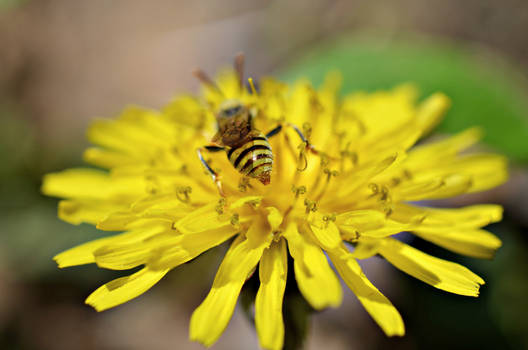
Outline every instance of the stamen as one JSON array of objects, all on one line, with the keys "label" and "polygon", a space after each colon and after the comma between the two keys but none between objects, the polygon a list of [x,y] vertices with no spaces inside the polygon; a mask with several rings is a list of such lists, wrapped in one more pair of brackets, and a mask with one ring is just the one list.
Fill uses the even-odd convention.
[{"label": "stamen", "polygon": [[368,186],[368,188],[372,191],[372,195],[374,195],[378,194],[379,190],[379,186],[378,185],[374,183],[370,183]]},{"label": "stamen", "polygon": [[156,177],[152,175],[148,174],[149,175],[145,175],[145,181],[147,182],[146,187],[146,192],[152,195],[157,194],[159,190],[159,184]]},{"label": "stamen", "polygon": [[402,180],[400,180],[402,179],[398,177],[394,177],[391,179],[390,186],[393,187],[394,187],[400,184]]},{"label": "stamen", "polygon": [[350,240],[353,242],[357,242],[360,237],[360,234],[358,230],[354,230],[353,233],[356,236],[352,238],[351,236]]},{"label": "stamen", "polygon": [[231,225],[237,228],[240,226],[239,215],[238,213],[235,213],[231,216],[230,221]]},{"label": "stamen", "polygon": [[326,222],[330,221],[335,222],[336,220],[336,215],[337,214],[333,213],[329,215],[325,215],[322,217],[323,221],[327,221]]},{"label": "stamen", "polygon": [[176,222],[172,222],[171,225],[171,230],[175,231],[179,233],[181,233],[176,226]]},{"label": "stamen", "polygon": [[224,212],[225,207],[226,203],[226,199],[224,198],[220,198],[216,207],[215,208],[216,212],[220,215],[222,215]]},{"label": "stamen", "polygon": [[179,172],[182,174],[187,175],[189,174],[188,169],[188,168],[187,164],[184,164],[180,167]]},{"label": "stamen", "polygon": [[297,198],[301,195],[305,194],[307,190],[305,185],[304,187],[304,185],[297,187],[294,185],[292,185],[292,192],[295,193],[295,197]]},{"label": "stamen", "polygon": [[340,152],[341,158],[341,168],[343,172],[345,169],[345,165],[347,165],[343,162],[347,159],[349,159],[351,163],[353,168],[357,165],[358,161],[358,155],[356,152],[348,150],[349,146],[347,145],[345,149]]},{"label": "stamen", "polygon": [[308,162],[306,153],[306,149],[308,145],[309,144],[305,141],[299,145],[299,149],[300,149],[299,153],[299,157],[297,170],[298,172],[302,172],[306,170],[308,166]]},{"label": "stamen", "polygon": [[246,192],[248,187],[251,188],[250,182],[249,178],[246,177],[242,177],[238,185],[238,190],[241,192]]},{"label": "stamen", "polygon": [[391,202],[391,198],[389,193],[389,189],[385,186],[382,186],[380,194],[380,201],[389,203]]},{"label": "stamen", "polygon": [[310,99],[309,102],[311,105],[311,110],[315,113],[313,114],[318,114],[323,113],[324,109],[318,98],[318,94],[317,93],[312,87],[308,87],[308,91],[310,95]]},{"label": "stamen", "polygon": [[176,195],[177,199],[184,203],[188,203],[190,199],[190,198],[189,194],[192,193],[192,187],[188,186],[177,186],[176,189]]},{"label": "stamen", "polygon": [[146,186],[146,192],[152,195],[154,195],[158,193],[158,191],[157,189],[154,185],[150,184]]},{"label": "stamen", "polygon": [[317,203],[318,202],[314,201],[308,199],[305,199],[304,202],[304,204],[306,208],[306,214],[308,214],[311,212],[316,212],[317,210]]},{"label": "stamen", "polygon": [[258,95],[256,89],[254,85],[253,78],[249,77],[248,79],[248,83],[249,83],[252,95],[256,96]]},{"label": "stamen", "polygon": [[403,173],[404,177],[409,180],[412,180],[413,176],[411,172],[409,170],[405,169],[404,168]]},{"label": "stamen", "polygon": [[312,131],[312,128],[310,123],[306,122],[302,124],[303,132],[305,139],[309,139],[311,135]]},{"label": "stamen", "polygon": [[316,200],[320,200],[323,196],[327,190],[329,186],[330,180],[332,177],[336,177],[339,176],[339,172],[336,170],[332,170],[328,168],[324,168],[322,173],[326,175],[326,180],[320,193],[317,195]]},{"label": "stamen", "polygon": [[247,202],[248,205],[254,209],[257,209],[260,205],[262,201],[261,199],[253,199],[255,200],[251,200]]},{"label": "stamen", "polygon": [[327,165],[328,167],[330,161],[328,156],[327,155],[323,153],[320,157],[320,165],[322,169],[327,168]]}]

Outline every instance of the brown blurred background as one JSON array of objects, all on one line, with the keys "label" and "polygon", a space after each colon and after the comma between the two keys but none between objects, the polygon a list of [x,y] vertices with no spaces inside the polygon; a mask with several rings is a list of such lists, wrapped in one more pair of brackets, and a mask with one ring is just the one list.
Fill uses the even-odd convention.
[{"label": "brown blurred background", "polygon": [[[74,227],[56,220],[56,201],[39,195],[40,178],[47,172],[80,165],[86,125],[96,116],[113,116],[130,103],[159,108],[177,93],[198,90],[190,72],[196,66],[212,72],[229,63],[236,52],[245,51],[248,71],[254,77],[286,71],[307,53],[338,37],[375,35],[382,42],[406,35],[419,35],[434,43],[448,41],[501,58],[515,78],[512,85],[521,100],[527,101],[528,45],[528,2],[523,0],[419,1],[326,1],[322,0],[264,1],[148,1],[0,0],[0,189],[1,196],[0,271],[0,349],[198,349],[202,346],[187,341],[189,315],[207,293],[224,248],[218,248],[173,272],[152,290],[135,301],[99,315],[82,302],[95,287],[119,275],[90,266],[58,270],[50,257],[64,249],[99,235],[91,226]],[[415,245],[434,254],[467,264],[488,281],[478,300],[452,296],[416,282],[376,258],[365,262],[368,275],[401,311],[408,329],[407,337],[387,340],[348,291],[342,308],[322,312],[311,319],[306,349],[405,348],[528,348],[528,324],[526,296],[528,292],[526,220],[528,204],[526,158],[521,157],[513,162],[513,181],[499,189],[477,197],[481,201],[495,201],[507,205],[506,221],[491,228],[506,242],[494,262],[458,258],[418,240]],[[258,349],[254,330],[238,308],[227,330],[213,349]]]}]

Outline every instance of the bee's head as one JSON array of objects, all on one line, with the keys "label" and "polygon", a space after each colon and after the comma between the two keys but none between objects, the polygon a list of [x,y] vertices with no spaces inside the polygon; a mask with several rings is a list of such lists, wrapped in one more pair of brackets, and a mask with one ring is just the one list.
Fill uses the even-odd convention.
[{"label": "bee's head", "polygon": [[242,114],[247,110],[240,100],[233,99],[229,99],[222,102],[219,107],[217,114],[218,118],[226,119],[230,119]]},{"label": "bee's head", "polygon": [[252,129],[252,116],[247,106],[243,104],[240,100],[232,99],[228,99],[221,103],[216,113],[216,118],[218,126],[218,132],[224,145],[233,145],[243,140]]}]

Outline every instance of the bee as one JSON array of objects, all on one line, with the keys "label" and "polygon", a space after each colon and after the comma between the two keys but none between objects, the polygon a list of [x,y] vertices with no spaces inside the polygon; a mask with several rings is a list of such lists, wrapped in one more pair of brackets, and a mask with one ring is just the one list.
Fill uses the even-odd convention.
[{"label": "bee", "polygon": [[[283,125],[279,125],[265,134],[254,127],[254,119],[257,113],[256,109],[245,104],[237,99],[225,99],[219,106],[215,114],[217,125],[217,132],[211,140],[211,144],[198,149],[197,153],[200,160],[216,184],[221,195],[225,196],[220,182],[218,173],[214,171],[204,158],[202,152],[205,150],[209,152],[216,152],[225,151],[229,161],[236,170],[244,176],[258,180],[264,185],[270,184],[273,165],[273,152],[268,139],[282,131]],[[244,87],[243,74],[244,55],[240,54],[236,56],[234,66],[239,78],[240,87]],[[221,93],[219,89],[214,83],[203,71],[198,70],[193,73],[200,81]],[[317,153],[298,128],[291,124],[284,124],[293,128],[305,144],[306,148],[314,153]]]}]

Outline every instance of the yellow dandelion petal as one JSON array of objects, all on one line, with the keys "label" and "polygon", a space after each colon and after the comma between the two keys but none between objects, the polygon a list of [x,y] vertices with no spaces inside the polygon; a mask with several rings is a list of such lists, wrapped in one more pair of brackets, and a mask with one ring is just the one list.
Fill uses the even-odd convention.
[{"label": "yellow dandelion petal", "polygon": [[334,264],[338,272],[347,285],[352,290],[363,306],[376,322],[388,336],[402,336],[405,332],[403,321],[399,313],[389,300],[366,278],[357,262],[349,253],[345,248],[340,248],[329,254],[330,258]]},{"label": "yellow dandelion petal", "polygon": [[118,278],[100,287],[89,296],[85,302],[93,307],[98,311],[103,311],[126,302],[144,293],[160,280],[169,270],[150,270],[147,266],[141,270],[129,276]]},{"label": "yellow dandelion petal", "polygon": [[103,203],[89,199],[74,199],[70,200],[60,200],[58,207],[58,217],[66,222],[76,225],[83,223],[89,223],[95,225],[106,217],[107,217],[108,213],[116,210],[120,210],[122,206],[115,203]]},{"label": "yellow dandelion petal", "polygon": [[416,121],[422,130],[422,134],[425,134],[438,125],[438,124],[442,119],[445,113],[450,106],[450,101],[446,95],[439,93],[435,93],[422,102],[419,107],[417,112]]},{"label": "yellow dandelion petal", "polygon": [[113,238],[102,238],[97,240],[91,241],[67,250],[63,252],[58,254],[53,258],[57,263],[60,268],[88,264],[95,262],[95,258],[93,252],[102,246]]},{"label": "yellow dandelion petal", "polygon": [[200,342],[206,346],[212,345],[221,335],[228,323],[232,315],[239,294],[243,284],[252,272],[259,261],[265,248],[270,244],[270,239],[259,240],[259,244],[249,238],[251,232],[253,237],[261,232],[263,226],[262,222],[256,221],[249,230],[247,240],[240,236],[233,243],[220,266],[209,294],[199,307],[195,310],[191,318],[190,329],[190,338]]},{"label": "yellow dandelion petal", "polygon": [[287,255],[285,242],[282,238],[279,242],[272,244],[269,249],[264,250],[259,266],[260,286],[255,299],[255,322],[256,328],[259,338],[260,344],[263,349],[278,350],[282,349],[284,334],[284,327],[282,315],[282,307],[284,292],[286,287],[287,269]]},{"label": "yellow dandelion petal", "polygon": [[307,237],[299,233],[295,223],[291,223],[283,234],[287,240],[290,253],[294,260],[294,270],[295,276],[299,289],[311,306],[318,310],[328,307],[336,307],[340,305],[342,301],[342,288],[334,272],[330,267],[326,257],[322,250]]},{"label": "yellow dandelion petal", "polygon": [[457,253],[477,258],[489,259],[494,257],[496,251],[501,247],[502,243],[500,239],[493,234],[485,230],[477,229],[462,229],[448,228],[444,229],[440,228],[420,228],[413,231],[417,236]]},{"label": "yellow dandelion petal", "polygon": [[379,245],[379,253],[396,267],[418,279],[435,287],[452,293],[469,296],[478,296],[479,292],[479,286],[485,283],[481,278],[466,268],[458,264],[433,257],[392,238],[387,238]]},{"label": "yellow dandelion petal", "polygon": [[227,226],[212,230],[199,232],[177,236],[170,237],[170,244],[161,245],[156,249],[151,252],[149,263],[153,267],[158,269],[173,268],[182,264],[194,258],[205,251],[223,243],[237,233],[235,228]]},{"label": "yellow dandelion petal", "polygon": [[98,249],[106,245],[117,245],[128,244],[136,246],[141,244],[142,241],[147,238],[155,235],[163,231],[165,227],[157,225],[147,225],[147,227],[139,227],[131,231],[109,237],[103,238],[86,243],[70,249],[56,255],[54,259],[61,268],[66,267],[87,264],[96,262],[94,252]]},{"label": "yellow dandelion petal", "polygon": [[338,226],[342,239],[356,241],[360,234],[365,237],[380,238],[389,236],[409,229],[412,225],[398,222],[387,218],[386,212],[374,210],[355,210],[337,215],[336,220],[336,225]]}]

